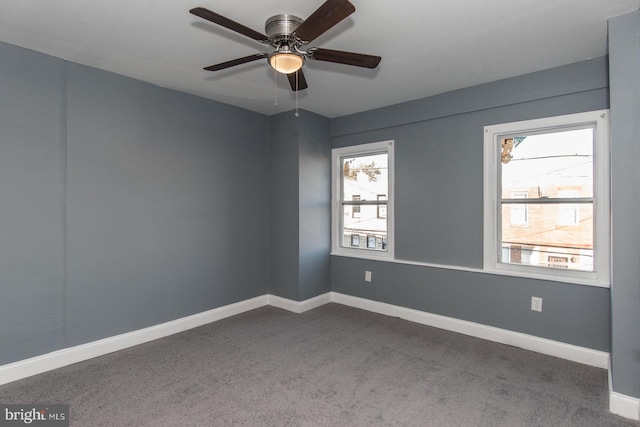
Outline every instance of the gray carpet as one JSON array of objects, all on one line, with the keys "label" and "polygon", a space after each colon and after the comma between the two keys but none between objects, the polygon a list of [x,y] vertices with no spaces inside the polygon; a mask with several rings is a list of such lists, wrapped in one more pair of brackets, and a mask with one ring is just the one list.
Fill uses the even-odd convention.
[{"label": "gray carpet", "polygon": [[70,403],[71,426],[470,426],[621,426],[640,427],[639,423],[608,413],[607,372],[603,370],[511,347],[334,304],[329,304],[298,316],[269,306],[179,334],[16,382],[0,387],[0,403]]}]

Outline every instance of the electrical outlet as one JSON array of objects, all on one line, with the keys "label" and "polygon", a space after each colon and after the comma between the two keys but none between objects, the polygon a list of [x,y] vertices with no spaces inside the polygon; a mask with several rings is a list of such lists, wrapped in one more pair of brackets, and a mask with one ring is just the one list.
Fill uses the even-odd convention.
[{"label": "electrical outlet", "polygon": [[365,271],[365,281],[367,282],[371,282],[372,280],[372,275],[371,271]]},{"label": "electrical outlet", "polygon": [[533,297],[532,295],[531,302],[531,310],[533,311],[542,312],[542,298],[538,297]]}]

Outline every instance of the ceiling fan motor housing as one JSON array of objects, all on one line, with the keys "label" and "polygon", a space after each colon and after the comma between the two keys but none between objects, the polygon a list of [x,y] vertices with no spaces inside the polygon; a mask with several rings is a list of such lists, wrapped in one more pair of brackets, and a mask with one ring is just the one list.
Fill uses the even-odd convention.
[{"label": "ceiling fan motor housing", "polygon": [[303,19],[293,15],[287,14],[279,14],[268,19],[265,24],[265,31],[268,37],[278,45],[287,44],[293,40],[292,33],[302,24]]}]

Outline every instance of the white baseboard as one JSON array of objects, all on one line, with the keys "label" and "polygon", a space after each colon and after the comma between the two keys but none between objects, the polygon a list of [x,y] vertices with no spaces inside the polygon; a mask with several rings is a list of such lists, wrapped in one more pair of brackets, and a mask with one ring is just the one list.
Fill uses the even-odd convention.
[{"label": "white baseboard", "polygon": [[161,338],[261,307],[268,304],[268,295],[258,297],[214,309],[146,328],[118,335],[76,346],[63,349],[39,356],[0,366],[0,385],[69,365]]},{"label": "white baseboard", "polygon": [[268,304],[275,307],[299,314],[312,309],[319,307],[332,301],[330,292],[299,302],[273,295],[268,295]]},{"label": "white baseboard", "polygon": [[613,387],[611,363],[610,362],[608,369],[609,400],[609,409],[612,413],[635,420],[640,420],[640,399],[630,397],[613,391]]},{"label": "white baseboard", "polygon": [[609,410],[613,413],[633,420],[640,420],[640,399],[634,398],[615,392],[610,392],[610,398],[609,402],[610,406]]},{"label": "white baseboard", "polygon": [[600,368],[607,369],[609,362],[609,353],[586,348],[525,334],[471,322],[389,304],[332,292],[332,301],[341,304],[418,323],[467,335],[517,347],[573,361]]}]

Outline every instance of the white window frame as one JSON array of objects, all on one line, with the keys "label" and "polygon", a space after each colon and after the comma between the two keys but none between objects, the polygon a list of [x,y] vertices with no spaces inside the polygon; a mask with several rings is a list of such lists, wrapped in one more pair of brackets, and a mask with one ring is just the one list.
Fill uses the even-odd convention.
[{"label": "white window frame", "polygon": [[[484,265],[483,270],[490,273],[501,274],[604,287],[610,287],[610,273],[610,172],[609,109],[502,124],[491,125],[484,128]],[[501,148],[500,139],[517,133],[528,134],[546,132],[581,126],[594,126],[594,149],[593,153],[594,169],[593,209],[594,215],[594,272],[554,269],[538,266],[510,264],[499,262],[500,244],[499,240],[500,220],[499,192],[500,188],[499,173]]]},{"label": "white window frame", "polygon": [[[394,259],[394,217],[393,213],[394,193],[394,141],[391,140],[332,149],[332,208],[331,223],[332,237],[332,255],[338,255],[369,259]],[[350,247],[346,247],[341,244],[343,227],[342,220],[341,204],[343,167],[342,157],[362,156],[387,152],[388,168],[388,190],[386,202],[387,208],[387,246],[385,251],[361,249]]]}]

